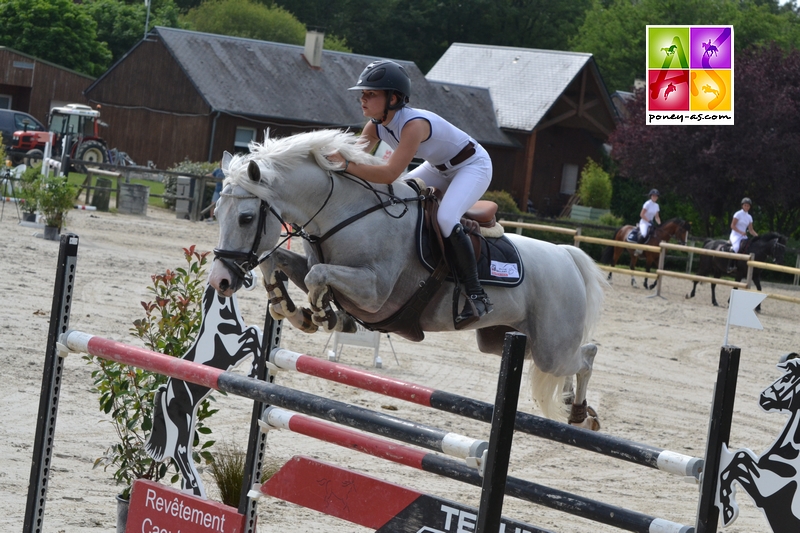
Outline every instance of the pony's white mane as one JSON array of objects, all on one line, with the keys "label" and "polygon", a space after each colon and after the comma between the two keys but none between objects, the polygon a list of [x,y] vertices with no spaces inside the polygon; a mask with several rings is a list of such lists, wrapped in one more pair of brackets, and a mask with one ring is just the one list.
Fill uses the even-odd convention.
[{"label": "pony's white mane", "polygon": [[[342,165],[328,160],[325,156],[338,152],[346,160],[362,164],[382,164],[382,160],[364,151],[367,141],[351,132],[339,130],[320,130],[303,133],[281,138],[270,138],[268,129],[264,143],[250,143],[250,153],[245,155],[237,155],[232,158],[228,167],[226,183],[232,183],[241,186],[252,193],[257,195],[257,188],[266,187],[276,177],[300,163],[303,158],[312,157],[318,166],[325,170],[341,170]],[[246,170],[250,161],[257,161],[261,170],[262,179],[260,185],[253,184],[248,178]]]}]

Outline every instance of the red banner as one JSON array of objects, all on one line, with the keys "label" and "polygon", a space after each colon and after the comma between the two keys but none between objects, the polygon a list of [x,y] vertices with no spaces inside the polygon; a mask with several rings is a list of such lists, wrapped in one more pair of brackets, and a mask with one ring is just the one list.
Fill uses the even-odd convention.
[{"label": "red banner", "polygon": [[239,514],[236,509],[214,501],[204,500],[148,480],[136,480],[133,486],[126,526],[126,533],[153,533],[187,531],[194,533],[241,533],[244,528],[244,516]]}]

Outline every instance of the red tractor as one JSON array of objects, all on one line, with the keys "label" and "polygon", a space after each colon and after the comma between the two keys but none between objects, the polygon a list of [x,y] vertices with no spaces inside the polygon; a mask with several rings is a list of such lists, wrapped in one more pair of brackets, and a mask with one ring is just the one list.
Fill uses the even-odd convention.
[{"label": "red tractor", "polygon": [[[43,158],[45,144],[52,139],[52,158],[63,156],[64,139],[67,139],[66,152],[73,161],[108,163],[109,157],[106,142],[99,136],[99,128],[108,126],[99,119],[100,112],[88,106],[80,104],[68,104],[64,106],[52,108],[48,116],[48,131],[37,131],[31,130],[14,132],[9,154],[16,159],[21,159],[28,164]],[[75,164],[76,170],[83,170],[83,165]]]}]

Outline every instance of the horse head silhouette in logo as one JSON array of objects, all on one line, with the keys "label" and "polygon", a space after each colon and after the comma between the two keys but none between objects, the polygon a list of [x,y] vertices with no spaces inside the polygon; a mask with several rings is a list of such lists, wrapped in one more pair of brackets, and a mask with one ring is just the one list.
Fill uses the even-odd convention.
[{"label": "horse head silhouette in logo", "polygon": [[717,56],[718,54],[718,48],[714,45],[712,43],[710,38],[709,40],[706,44],[706,42],[702,42],[701,44],[705,50],[704,55],[711,57],[712,55]]},{"label": "horse head silhouette in logo", "polygon": [[[156,461],[172,458],[181,474],[181,489],[200,497],[205,497],[205,490],[192,458],[192,447],[197,408],[212,390],[207,387],[172,378],[159,388],[154,401],[153,426],[145,446],[147,453]],[[256,359],[261,350],[261,331],[257,326],[246,327],[234,298],[219,297],[213,287],[207,284],[203,299],[203,317],[200,329],[194,342],[182,359],[228,371],[249,356],[254,356],[250,377],[256,376]]]},{"label": "horse head silhouette in logo", "polygon": [[674,54],[677,48],[677,45],[673,44],[672,46],[666,47],[661,48],[661,51],[664,51],[667,56],[670,56]]},{"label": "horse head silhouette in logo", "polygon": [[789,419],[773,445],[758,458],[749,448],[730,452],[723,443],[717,499],[717,505],[721,510],[724,528],[728,526],[737,518],[739,510],[735,498],[736,492],[733,483],[737,482],[750,496],[766,518],[775,533],[800,532],[800,492],[797,487],[800,482],[800,394],[796,394],[800,386],[800,360],[795,352],[781,359],[789,359],[777,365],[785,373],[761,393],[759,404],[765,412],[785,412],[789,414]]}]

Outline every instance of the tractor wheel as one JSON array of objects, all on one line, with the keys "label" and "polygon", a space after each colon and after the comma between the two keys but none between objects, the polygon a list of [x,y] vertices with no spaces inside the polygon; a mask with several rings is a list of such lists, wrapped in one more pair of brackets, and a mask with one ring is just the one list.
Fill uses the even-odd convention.
[{"label": "tractor wheel", "polygon": [[77,161],[82,161],[88,163],[108,163],[108,157],[106,148],[101,142],[95,141],[87,141],[78,146],[75,153],[75,161],[72,163],[77,172],[86,173],[86,167]]},{"label": "tractor wheel", "polygon": [[43,158],[43,152],[38,149],[31,149],[23,156],[22,161],[27,167],[31,167],[42,162]]}]

